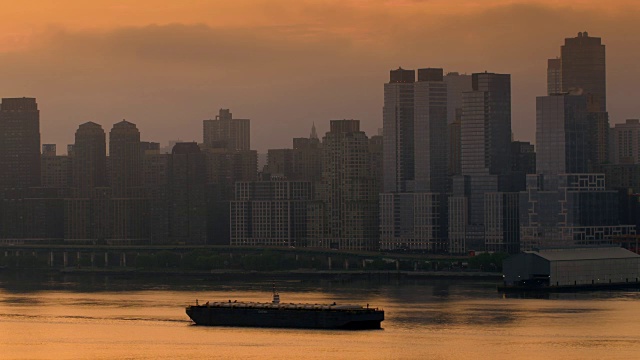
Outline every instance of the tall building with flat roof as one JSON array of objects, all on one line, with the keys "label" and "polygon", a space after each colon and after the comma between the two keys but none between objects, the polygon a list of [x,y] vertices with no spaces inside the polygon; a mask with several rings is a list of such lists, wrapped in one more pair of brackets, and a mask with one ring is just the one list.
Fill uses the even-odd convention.
[{"label": "tall building with flat roof", "polygon": [[176,143],[173,148],[169,163],[168,175],[169,187],[169,238],[173,243],[194,244],[205,244],[207,239],[206,179],[205,158],[197,143],[193,142]]},{"label": "tall building with flat roof", "polygon": [[[447,126],[449,110],[449,95],[447,83],[442,68],[422,68],[417,70],[417,80],[414,71],[401,69],[391,71],[390,82],[385,85],[383,153],[384,182],[383,191],[379,196],[380,206],[380,246],[384,249],[402,249],[438,251],[444,249],[443,244],[446,238],[446,202],[441,197],[448,189],[448,145]],[[446,75],[456,89],[464,85],[466,76],[461,76]]]},{"label": "tall building with flat roof", "polygon": [[40,185],[40,145],[39,112],[35,98],[3,98],[0,107],[0,188],[13,188],[34,187]]},{"label": "tall building with flat roof", "polygon": [[551,95],[558,94],[563,92],[562,83],[562,60],[559,58],[555,58],[551,59],[548,59],[547,66],[547,95]]},{"label": "tall building with flat roof", "polygon": [[203,121],[203,142],[205,147],[210,148],[217,148],[222,147],[231,150],[250,150],[250,119],[234,119],[229,109],[220,109],[219,114],[213,119]]},{"label": "tall building with flat roof", "polygon": [[462,114],[463,100],[463,92],[473,91],[472,84],[472,76],[467,74],[460,74],[457,72],[449,72],[442,78],[447,86],[447,124],[448,148],[447,155],[448,167],[447,171],[450,176],[461,174],[461,139],[460,126]]},{"label": "tall building with flat roof", "polygon": [[611,134],[613,145],[613,162],[616,164],[636,164],[640,163],[640,120],[636,119],[627,119],[625,123],[621,124],[615,124]]},{"label": "tall building with flat roof", "polygon": [[461,127],[462,151],[461,168],[463,175],[491,174],[503,174],[509,171],[509,152],[511,140],[511,97],[510,74],[498,74],[485,72],[472,74],[472,84],[473,90],[463,94],[463,110]]},{"label": "tall building with flat roof", "polygon": [[582,245],[596,245],[609,244],[613,238],[628,235],[635,234],[635,226],[622,224],[619,215],[619,195],[617,191],[610,191],[605,188],[605,174],[583,174],[574,174],[545,175],[541,174],[527,176],[527,190],[520,193],[520,251],[528,251],[535,248],[550,247],[562,247]]},{"label": "tall building with flat roof", "polygon": [[443,81],[447,84],[447,124],[450,124],[461,117],[463,104],[463,92],[472,91],[472,76],[468,74],[461,74],[457,72],[449,72],[443,77]]},{"label": "tall building with flat roof", "polygon": [[447,85],[443,80],[443,69],[428,68],[426,69],[418,69],[418,81],[414,83],[414,188],[416,192],[429,192],[442,193],[446,191],[447,183]]},{"label": "tall building with flat roof", "polygon": [[318,137],[315,128],[314,124],[309,138],[293,138],[293,172],[294,180],[309,181],[316,185],[321,179],[322,175],[322,150],[321,143]]},{"label": "tall building with flat roof", "polygon": [[256,182],[235,182],[235,198],[231,203],[231,245],[250,246],[266,245],[271,246],[291,246],[302,247],[307,246],[309,240],[318,237],[313,234],[317,224],[322,224],[322,218],[318,212],[313,211],[318,204],[314,199],[314,193],[313,184],[308,181],[260,181]]},{"label": "tall building with flat roof", "polygon": [[384,140],[384,168],[386,169],[384,177],[384,192],[403,192],[411,189],[414,178],[414,95],[415,70],[398,69],[390,71],[390,81],[384,85],[383,126]]},{"label": "tall building with flat roof", "polygon": [[536,156],[536,170],[538,174],[555,175],[569,173],[587,173],[589,164],[588,157],[589,152],[588,131],[588,117],[586,95],[555,94],[557,95],[536,97],[536,142],[538,149]]},{"label": "tall building with flat roof", "polygon": [[600,37],[590,37],[586,31],[578,33],[577,37],[565,39],[565,43],[561,48],[561,58],[562,90],[565,92],[578,89],[582,89],[585,93],[593,94],[598,105],[597,112],[606,112],[606,76],[605,47],[602,43]]},{"label": "tall building with flat roof", "polygon": [[316,246],[337,248],[347,250],[377,250],[379,246],[378,225],[378,190],[375,177],[371,170],[369,151],[369,140],[365,133],[359,130],[359,120],[332,120],[330,130],[323,139],[323,173],[320,194],[325,204],[328,233],[325,242],[317,242]]},{"label": "tall building with flat roof", "polygon": [[230,244],[230,203],[233,199],[236,181],[257,181],[257,152],[253,150],[230,150],[223,148],[204,148],[204,153],[207,184],[207,235],[209,244],[226,245]]},{"label": "tall building with flat roof", "polygon": [[[460,253],[470,250],[483,250],[487,248],[486,221],[496,224],[506,223],[504,218],[488,218],[488,216],[500,217],[507,214],[494,211],[486,214],[486,206],[495,204],[498,198],[507,199],[508,195],[496,195],[492,198],[487,194],[502,193],[511,191],[511,111],[510,74],[472,73],[472,91],[463,93],[463,111],[460,124],[461,140],[461,175],[453,177],[453,193],[448,202],[449,252]],[[493,246],[511,243],[517,240],[505,237],[500,240],[492,239]]]}]

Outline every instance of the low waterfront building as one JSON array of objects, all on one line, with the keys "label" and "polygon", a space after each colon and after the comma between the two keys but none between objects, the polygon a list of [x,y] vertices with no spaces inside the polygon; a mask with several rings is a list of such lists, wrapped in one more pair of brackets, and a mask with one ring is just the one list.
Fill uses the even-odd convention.
[{"label": "low waterfront building", "polygon": [[504,282],[506,286],[576,286],[637,283],[640,279],[640,255],[623,248],[614,246],[607,247],[587,247],[544,249],[528,251],[510,257],[503,261]]}]

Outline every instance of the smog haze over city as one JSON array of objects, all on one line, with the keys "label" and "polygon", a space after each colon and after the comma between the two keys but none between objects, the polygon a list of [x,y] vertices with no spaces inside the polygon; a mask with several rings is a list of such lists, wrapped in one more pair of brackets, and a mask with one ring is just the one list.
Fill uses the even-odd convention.
[{"label": "smog haze over city", "polygon": [[637,359],[640,349],[640,110],[638,99],[640,76],[640,2],[636,0],[166,0],[29,0],[6,2],[0,11],[0,359],[367,359]]},{"label": "smog haze over city", "polygon": [[89,1],[62,0],[13,2],[2,7],[4,21],[0,25],[0,67],[3,71],[0,93],[5,97],[33,96],[39,100],[42,143],[57,143],[60,151],[73,142],[73,132],[81,122],[94,121],[107,128],[124,118],[138,125],[144,139],[165,143],[170,140],[201,141],[202,120],[216,117],[218,108],[231,108],[236,117],[252,119],[252,147],[263,153],[268,149],[289,146],[293,136],[306,136],[313,121],[322,135],[328,130],[328,119],[358,118],[368,135],[382,127],[382,84],[388,80],[388,70],[397,68],[442,67],[447,72],[473,73],[485,71],[512,74],[513,128],[516,139],[535,142],[535,97],[546,93],[546,59],[556,57],[564,38],[585,30],[604,39],[607,49],[607,78],[611,124],[639,116],[633,111],[640,72],[637,60],[640,38],[634,35],[640,13],[640,5],[635,1],[556,1],[466,0],[456,1],[380,0],[302,1],[272,0],[207,1],[197,0],[173,1]]}]

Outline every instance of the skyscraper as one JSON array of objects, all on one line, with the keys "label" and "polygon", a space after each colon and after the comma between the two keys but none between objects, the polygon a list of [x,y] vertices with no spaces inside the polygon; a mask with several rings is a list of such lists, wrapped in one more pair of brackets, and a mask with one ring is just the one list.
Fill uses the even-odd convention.
[{"label": "skyscraper", "polygon": [[75,140],[72,164],[72,184],[80,196],[90,196],[94,188],[107,186],[106,151],[106,140],[105,133],[101,125],[92,122],[88,122],[80,125],[75,134]]},{"label": "skyscraper", "polygon": [[562,90],[566,92],[577,89],[581,89],[585,92],[593,95],[597,104],[596,111],[601,112],[606,112],[606,79],[605,46],[601,42],[601,38],[597,37],[590,37],[586,31],[584,32],[579,32],[576,38],[566,38],[565,43],[561,48],[561,58]]},{"label": "skyscraper", "polygon": [[3,98],[0,107],[0,188],[15,188],[34,187],[40,185],[40,147],[39,112],[35,98]]},{"label": "skyscraper", "polygon": [[321,143],[316,132],[315,125],[313,125],[309,138],[293,138],[293,175],[295,176],[295,180],[306,181],[310,181],[315,185],[321,180],[322,172],[322,152]]},{"label": "skyscraper", "polygon": [[[511,111],[510,74],[472,73],[472,91],[463,93],[463,111],[461,119],[461,176],[454,177],[453,186],[453,195],[449,199],[449,250],[456,253],[487,248],[485,223],[489,221],[493,224],[506,224],[510,222],[497,219],[491,219],[486,216],[501,216],[510,212],[493,211],[485,214],[486,206],[490,206],[493,210],[501,208],[492,206],[499,199],[506,199],[504,192],[511,191],[509,178],[511,167],[510,155],[511,137]],[[499,240],[492,237],[492,247],[502,249],[514,248],[513,243],[517,242],[517,238],[508,238],[513,232],[504,232],[505,237]]]},{"label": "skyscraper", "polygon": [[460,119],[462,114],[463,101],[462,94],[468,91],[472,91],[472,76],[467,74],[461,74],[457,72],[449,72],[443,77],[443,81],[447,84],[447,124],[453,123],[456,119]]},{"label": "skyscraper", "polygon": [[383,127],[384,139],[384,166],[385,170],[384,181],[384,192],[403,192],[413,188],[414,172],[414,93],[415,71],[400,68],[390,71],[390,81],[384,85]]},{"label": "skyscraper", "polygon": [[463,102],[463,92],[472,91],[472,75],[460,74],[457,72],[450,72],[445,75],[443,79],[447,87],[447,117],[448,149],[447,153],[448,167],[447,173],[451,176],[461,174],[461,134],[460,132]]},{"label": "skyscraper", "polygon": [[606,109],[605,50],[600,38],[589,37],[586,32],[580,32],[576,38],[567,38],[561,52],[562,93],[537,98],[536,109],[536,134],[537,148],[536,175],[528,175],[526,189],[520,193],[520,250],[530,250],[536,247],[590,245],[610,243],[612,237],[627,235],[634,232],[634,226],[621,224],[618,212],[618,192],[606,190],[604,174],[589,172],[608,159],[608,116]]},{"label": "skyscraper", "polygon": [[561,93],[563,91],[562,86],[562,62],[560,58],[555,58],[551,59],[548,59],[547,68],[547,95],[552,95]]},{"label": "skyscraper", "polygon": [[229,109],[220,109],[219,114],[212,120],[203,120],[203,142],[206,148],[225,148],[229,150],[250,150],[250,119],[234,119]]},{"label": "skyscraper", "polygon": [[143,171],[142,152],[140,138],[140,133],[134,124],[124,120],[115,124],[109,134],[109,142],[110,180],[112,191],[112,197],[111,201],[113,229],[111,235],[111,243],[131,244],[136,243],[146,243],[149,239],[149,201],[143,191],[142,184]]},{"label": "skyscraper", "polygon": [[485,72],[472,74],[472,83],[473,91],[463,93],[463,110],[461,127],[462,149],[462,175],[493,174],[506,174],[509,169],[509,157],[511,138],[511,107],[510,74],[498,74]]},{"label": "skyscraper", "polygon": [[56,146],[55,144],[42,144],[43,149],[41,159],[41,186],[51,188],[68,189],[71,185],[72,174],[71,159],[69,155],[57,155]]},{"label": "skyscraper", "polygon": [[129,189],[142,187],[142,156],[140,138],[140,133],[134,123],[123,120],[114,125],[109,135],[110,178],[114,196],[119,197],[126,197],[131,195],[128,192]]},{"label": "skyscraper", "polygon": [[[383,115],[384,120],[383,141],[384,193],[380,194],[380,246],[384,249],[417,249],[435,251],[442,250],[446,232],[446,203],[442,197],[448,188],[447,167],[447,145],[448,89],[441,68],[423,68],[418,70],[417,82],[414,71],[400,69],[391,71],[390,83],[385,84],[385,101]],[[455,85],[464,83],[459,81]]]},{"label": "skyscraper", "polygon": [[111,237],[112,226],[111,221],[111,189],[107,187],[106,144],[105,133],[100,124],[88,122],[80,125],[75,134],[75,142],[71,156],[72,168],[72,186],[71,197],[65,199],[65,240],[79,242],[103,242]]},{"label": "skyscraper", "polygon": [[443,70],[435,68],[418,69],[418,81],[414,83],[414,171],[415,183],[414,188],[416,192],[429,192],[442,193],[446,191],[447,183],[447,86],[443,79]]},{"label": "skyscraper", "polygon": [[616,124],[612,131],[613,145],[613,162],[617,164],[636,164],[640,163],[640,119],[627,119],[624,124]]},{"label": "skyscraper", "polygon": [[588,173],[588,155],[589,151],[588,134],[588,121],[586,95],[557,94],[556,95],[537,97],[536,106],[536,142],[538,146],[536,157],[536,170],[538,174],[553,175],[572,173]]},{"label": "skyscraper", "polygon": [[196,142],[187,142],[185,143],[177,143],[173,148],[169,164],[169,239],[175,243],[194,244],[206,244],[207,234],[206,183],[205,157]]},{"label": "skyscraper", "polygon": [[369,154],[369,141],[365,133],[359,130],[359,120],[332,120],[330,130],[323,139],[323,174],[320,195],[325,204],[328,230],[326,246],[347,250],[374,250],[379,248],[378,241],[378,196],[376,182],[371,170]]}]

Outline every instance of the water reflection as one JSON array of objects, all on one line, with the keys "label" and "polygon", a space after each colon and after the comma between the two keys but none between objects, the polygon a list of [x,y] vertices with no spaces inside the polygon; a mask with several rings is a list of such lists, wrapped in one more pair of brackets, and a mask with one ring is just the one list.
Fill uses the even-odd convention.
[{"label": "water reflection", "polygon": [[162,278],[132,276],[127,278],[98,275],[2,273],[0,277],[0,325],[2,358],[65,358],[172,358],[195,359],[228,358],[279,359],[283,358],[338,359],[388,359],[455,358],[536,359],[541,357],[569,359],[613,357],[635,359],[640,351],[640,336],[636,333],[640,319],[640,293],[636,291],[548,294],[543,298],[520,296],[505,296],[496,291],[496,284],[490,281],[438,279],[374,279],[362,281],[275,280],[283,302],[329,302],[369,304],[385,309],[384,331],[352,332],[281,329],[246,329],[191,326],[182,306],[196,301],[236,299],[269,302],[272,280],[166,276]]}]

